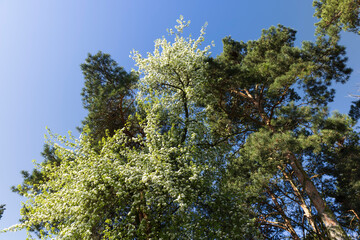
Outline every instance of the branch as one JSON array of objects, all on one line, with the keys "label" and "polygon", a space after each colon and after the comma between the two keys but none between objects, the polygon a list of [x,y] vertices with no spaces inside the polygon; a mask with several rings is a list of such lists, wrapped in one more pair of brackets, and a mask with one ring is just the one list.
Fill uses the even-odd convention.
[{"label": "branch", "polygon": [[167,83],[162,83],[161,86],[168,86],[179,90],[183,92],[185,91],[181,88],[177,86]]},{"label": "branch", "polygon": [[269,119],[271,120],[274,114],[274,111],[277,106],[282,103],[285,98],[287,92],[289,88],[289,86],[287,86],[282,94],[280,98],[281,99],[277,101],[273,106],[270,111],[270,115]]}]

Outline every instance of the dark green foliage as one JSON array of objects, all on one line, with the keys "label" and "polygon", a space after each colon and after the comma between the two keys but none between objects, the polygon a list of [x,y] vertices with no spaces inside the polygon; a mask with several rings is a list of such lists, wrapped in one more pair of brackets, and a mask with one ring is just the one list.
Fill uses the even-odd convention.
[{"label": "dark green foliage", "polygon": [[[91,134],[95,144],[99,141],[106,135],[106,130],[112,136],[115,130],[123,128],[128,122],[128,118],[136,113],[135,99],[135,91],[134,87],[137,82],[138,78],[134,73],[128,73],[113,60],[110,55],[99,52],[94,55],[89,54],[88,57],[81,66],[85,80],[84,87],[81,94],[83,97],[83,102],[84,108],[88,110],[88,114],[83,122],[83,126],[88,125]],[[128,136],[132,136],[140,131],[138,127],[132,125],[132,130],[126,132]]]},{"label": "dark green foliage", "polygon": [[[26,193],[33,192],[35,193],[39,191],[37,187],[40,182],[46,181],[46,173],[42,172],[37,169],[32,169],[34,170],[30,173],[27,171],[22,171],[21,173],[23,177],[24,180],[22,184],[16,187],[14,185],[12,188],[13,191],[23,196]],[[43,151],[41,154],[44,160],[43,159],[43,164],[47,165],[48,164],[54,165],[58,166],[61,162],[60,158],[57,157],[55,153],[55,149],[48,144],[45,144],[44,147]]]},{"label": "dark green foliage", "polygon": [[3,214],[5,210],[5,205],[0,205],[0,219],[1,219]]},{"label": "dark green foliage", "polygon": [[[331,197],[334,198],[337,205],[336,211],[338,212],[345,227],[360,233],[360,218],[359,220],[360,207],[360,137],[358,133],[354,132],[348,132],[339,130],[343,132],[341,140],[337,142],[337,148],[330,149],[326,146],[324,146],[323,155],[319,158],[320,161],[318,165],[320,173],[325,174],[332,177],[327,182],[326,194]],[[332,128],[341,128],[341,125],[333,125]]]},{"label": "dark green foliage", "polygon": [[325,105],[328,103],[333,101],[335,90],[330,88],[332,82],[346,83],[350,76],[352,70],[346,66],[347,59],[345,56],[345,47],[341,46],[337,44],[331,45],[330,42],[324,39],[319,39],[315,43],[307,42],[303,42],[303,59],[308,62],[314,62],[309,69],[310,71],[308,75],[306,75],[301,84],[306,92],[306,97],[309,99],[311,103],[319,105]]},{"label": "dark green foliage", "polygon": [[208,101],[214,104],[215,109],[223,111],[227,114],[227,119],[231,121],[233,129],[237,129],[246,122],[247,129],[256,129],[267,121],[271,121],[276,115],[276,110],[292,102],[297,102],[301,99],[299,93],[295,91],[296,87],[301,86],[304,92],[302,101],[308,104],[325,105],[334,98],[334,90],[328,89],[333,81],[344,83],[348,80],[351,70],[345,66],[346,61],[344,48],[340,46],[332,47],[324,41],[320,41],[316,44],[305,42],[302,49],[294,47],[295,31],[280,25],[263,31],[262,37],[258,40],[246,43],[227,38],[223,39],[224,47],[223,53],[215,59],[209,59],[209,80],[207,88],[211,94]]},{"label": "dark green foliage", "polygon": [[[84,64],[81,65],[85,79],[85,85],[82,92],[84,107],[90,112],[83,122],[84,126],[87,126],[93,139],[93,143],[95,148],[100,140],[108,134],[113,135],[115,130],[128,126],[124,132],[131,137],[141,132],[141,129],[135,116],[136,108],[134,102],[134,86],[138,79],[136,75],[131,73],[126,73],[123,68],[118,66],[116,62],[110,58],[110,55],[99,52],[95,55],[89,55]],[[47,181],[47,173],[36,169],[30,173],[27,171],[22,171],[23,179],[23,184],[16,187],[12,187],[12,190],[23,196],[29,193],[39,193],[38,185]],[[43,152],[41,154],[44,159],[42,165],[55,165],[57,166],[61,164],[61,159],[55,154],[55,148],[45,143]],[[44,224],[39,224],[28,229],[39,235],[40,231],[46,234]],[[28,210],[24,206],[22,210],[24,217],[19,221],[26,222]]]},{"label": "dark green foliage", "polygon": [[[48,178],[47,173],[43,171],[39,171],[36,167],[30,174],[28,171],[22,171],[21,173],[23,177],[23,182],[21,185],[12,187],[12,191],[17,193],[22,196],[26,196],[26,194],[34,193],[36,194],[41,192],[38,187],[41,183],[46,182]],[[43,158],[42,164],[47,165],[53,165],[57,166],[61,164],[61,160],[55,153],[56,149],[48,144],[44,144],[43,151],[41,154]],[[40,231],[46,232],[45,228],[43,224],[39,224],[31,227],[29,231],[34,232],[39,236]],[[25,206],[20,210],[23,214],[23,218],[19,222],[23,222],[27,220],[27,214],[28,210]]]},{"label": "dark green foliage", "polygon": [[358,101],[353,101],[349,112],[349,116],[353,118],[354,120],[358,120],[360,117],[360,100],[356,100]]},{"label": "dark green foliage", "polygon": [[[360,172],[360,161],[359,156],[360,154],[359,133],[351,131],[347,133],[343,133],[343,139],[339,141],[337,149],[328,149],[324,147],[323,155],[320,159],[319,164],[320,172],[332,177],[327,179],[326,190],[329,196],[333,197],[337,203],[338,208],[333,209],[338,212],[345,227],[354,230],[359,234],[359,222],[360,224],[359,214],[360,210],[359,205],[360,190],[359,186]],[[321,40],[328,38],[331,45],[336,45],[340,38],[341,31],[345,31],[352,32],[358,35],[360,34],[360,0],[317,0],[312,3],[316,9],[315,15],[320,21],[316,24],[317,28],[316,33]],[[349,116],[356,121],[360,118],[360,100],[351,102],[353,103],[349,112]],[[332,128],[338,128],[338,124]]]},{"label": "dark green foliage", "polygon": [[[318,25],[318,39],[314,42],[304,42],[301,48],[294,46],[296,31],[281,25],[264,30],[258,40],[243,42],[236,41],[229,37],[223,39],[223,53],[217,57],[207,59],[208,67],[204,84],[198,94],[199,100],[194,100],[200,109],[208,109],[213,142],[204,144],[204,153],[209,145],[229,149],[223,161],[219,160],[218,170],[211,182],[190,186],[192,190],[202,189],[192,207],[194,227],[185,230],[194,238],[216,239],[230,232],[246,234],[228,237],[236,239],[256,239],[260,236],[265,239],[283,239],[289,235],[294,239],[330,239],[332,235],[323,218],[324,212],[329,214],[335,223],[338,219],[341,224],[336,232],[344,237],[343,226],[351,233],[360,233],[360,136],[353,128],[354,121],[360,118],[360,100],[353,103],[348,117],[337,113],[330,117],[327,108],[328,103],[333,101],[335,92],[331,87],[334,82],[344,83],[348,80],[352,70],[346,66],[345,48],[337,44],[340,30],[357,32],[359,28],[359,0],[334,1],[330,0],[314,1],[317,17],[321,19]],[[89,129],[90,146],[97,150],[103,137],[112,136],[120,128],[128,138],[127,146],[143,149],[131,141],[132,137],[143,134],[139,119],[144,114],[135,102],[137,75],[128,73],[107,54],[100,52],[94,55],[89,54],[81,68],[86,79],[82,93],[84,108],[89,110],[82,127]],[[173,222],[182,223],[182,215],[177,213],[178,207],[171,199],[167,202],[169,211],[156,210],[157,201],[146,203],[143,196],[144,186],[139,185],[140,193],[139,203],[145,205],[155,212],[155,219],[164,219],[150,227],[156,231],[177,229]],[[126,218],[129,208],[122,212],[114,212],[111,206],[104,206],[107,221],[92,229],[92,238],[109,237]],[[38,184],[47,180],[46,172],[35,169],[31,174],[23,170],[24,184],[12,189],[22,195],[32,192],[39,193]],[[159,118],[160,133],[164,135],[172,132],[179,136],[179,143],[185,143],[188,128],[182,128],[182,123],[170,125],[171,113],[164,111]],[[45,144],[43,155],[45,164],[61,165],[54,149]],[[140,226],[134,236],[151,236],[147,232],[150,228],[141,225],[142,216],[135,216],[135,225]],[[130,205],[135,195],[129,192],[127,199],[119,204]],[[39,224],[29,229],[36,232],[44,231],[44,224]],[[320,199],[326,206],[325,210],[318,207]],[[20,221],[26,221],[26,208],[22,208],[25,217]],[[116,198],[112,194],[108,202],[114,202]],[[102,232],[105,228],[109,228],[106,237]],[[308,181],[317,189],[310,190]],[[171,161],[179,157],[170,154]],[[189,118],[186,105],[185,118]],[[103,197],[101,191],[96,199]],[[1,204],[0,217],[4,209]],[[245,227],[244,215],[248,220]],[[179,170],[177,164],[173,171]],[[173,147],[180,146],[177,142]]]},{"label": "dark green foliage", "polygon": [[[290,233],[294,237],[327,236],[327,230],[323,228],[320,218],[306,193],[299,179],[293,175],[293,169],[290,165],[289,155],[293,154],[303,169],[303,176],[313,176],[318,173],[312,167],[321,149],[321,144],[334,147],[337,140],[341,139],[340,129],[327,130],[326,124],[334,120],[328,117],[326,105],[333,100],[335,91],[330,88],[333,82],[346,83],[352,71],[346,65],[345,49],[341,46],[331,44],[323,38],[314,43],[304,42],[302,48],[294,47],[295,31],[280,25],[263,31],[261,39],[244,43],[228,38],[223,39],[224,52],[215,59],[209,59],[208,81],[207,86],[209,101],[219,113],[216,120],[218,125],[226,122],[228,131],[222,131],[222,137],[232,139],[235,135],[234,149],[240,149],[229,162],[230,188],[234,188],[247,196],[248,207],[253,209],[257,216],[260,229],[265,238],[281,238]],[[313,223],[304,220],[304,211],[312,212]],[[316,180],[314,184],[319,187],[325,185]],[[346,126],[347,120],[339,118],[343,125]],[[297,87],[303,91],[296,91]]]},{"label": "dark green foliage", "polygon": [[338,180],[337,193],[336,199],[342,206],[346,210],[353,210],[360,214],[360,155],[360,143],[359,136],[352,136],[352,139],[348,139],[344,144],[346,144],[338,153],[337,159],[334,163],[334,176],[336,176]]},{"label": "dark green foliage", "polygon": [[312,3],[315,8],[315,12],[314,16],[321,20],[317,24],[316,22],[318,36],[323,37],[326,35],[329,36],[332,42],[335,43],[339,40],[340,36],[339,35],[341,30],[353,32],[360,35],[360,0],[317,0]]}]

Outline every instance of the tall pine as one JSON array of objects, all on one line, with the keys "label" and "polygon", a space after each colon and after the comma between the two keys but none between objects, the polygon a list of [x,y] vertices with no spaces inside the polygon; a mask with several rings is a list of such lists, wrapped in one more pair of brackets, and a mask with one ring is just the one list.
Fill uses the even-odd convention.
[{"label": "tall pine", "polygon": [[[346,82],[351,72],[345,65],[344,48],[338,45],[334,46],[322,39],[315,43],[304,42],[302,48],[294,47],[295,31],[282,26],[266,29],[259,40],[244,43],[235,41],[230,38],[224,38],[224,52],[215,59],[210,59],[208,90],[208,97],[212,99],[213,107],[222,112],[232,134],[243,141],[234,141],[234,148],[240,149],[238,157],[232,160],[229,165],[234,178],[232,181],[239,185],[239,195],[247,188],[250,196],[262,193],[267,200],[263,204],[271,203],[271,208],[276,210],[276,215],[257,202],[259,223],[288,231],[294,239],[299,239],[296,222],[283,199],[289,197],[280,192],[292,192],[293,202],[298,204],[308,221],[310,232],[333,239],[348,239],[313,178],[310,167],[315,163],[312,157],[322,144],[333,145],[337,144],[331,136],[343,137],[337,133],[337,129],[327,129],[323,126],[328,120],[326,108],[327,103],[333,100],[334,90],[330,88],[332,82]],[[347,128],[351,128],[352,122],[345,117],[334,116]],[[320,221],[315,223],[315,218],[307,214],[314,209]],[[296,91],[299,86],[303,92]],[[276,221],[279,216],[282,221]]]}]

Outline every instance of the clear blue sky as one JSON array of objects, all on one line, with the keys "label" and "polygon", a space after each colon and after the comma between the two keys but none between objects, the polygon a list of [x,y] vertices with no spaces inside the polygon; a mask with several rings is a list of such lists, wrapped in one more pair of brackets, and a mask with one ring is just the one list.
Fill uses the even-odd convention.
[{"label": "clear blue sky", "polygon": [[[6,210],[0,222],[0,230],[16,223],[20,217],[19,210],[23,199],[10,191],[10,187],[21,183],[20,170],[29,170],[33,168],[32,159],[41,160],[40,154],[44,141],[45,127],[48,126],[53,132],[64,134],[69,130],[78,135],[74,127],[79,126],[86,113],[83,109],[80,94],[83,83],[82,74],[79,67],[86,57],[88,52],[95,53],[100,50],[111,54],[114,59],[127,70],[132,70],[134,63],[128,56],[132,48],[145,53],[153,50],[154,40],[167,34],[165,29],[173,27],[180,14],[191,21],[191,33],[196,37],[201,27],[207,20],[208,24],[206,39],[209,44],[213,39],[216,45],[212,50],[214,56],[220,53],[222,48],[221,39],[229,34],[235,39],[244,41],[257,39],[261,35],[261,30],[280,23],[298,30],[298,43],[303,40],[313,40],[314,24],[312,1],[278,0],[274,1],[262,0],[245,1],[233,0],[216,1],[184,0],[180,1],[166,0],[107,0],[103,1],[83,0],[61,0],[56,1],[42,0],[1,0],[0,5],[0,149],[0,203],[6,204]],[[354,69],[351,80],[344,86],[336,86],[338,91],[335,103],[331,105],[333,111],[337,109],[341,112],[346,113],[352,100],[347,94],[356,93],[360,80],[360,37],[353,34],[344,34],[341,43],[348,47],[349,66]],[[25,240],[26,232],[0,234],[0,240]]]}]

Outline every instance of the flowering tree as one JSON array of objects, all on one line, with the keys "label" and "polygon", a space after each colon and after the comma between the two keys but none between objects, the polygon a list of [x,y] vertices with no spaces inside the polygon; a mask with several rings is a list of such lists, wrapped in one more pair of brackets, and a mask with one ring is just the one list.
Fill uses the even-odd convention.
[{"label": "flowering tree", "polygon": [[41,238],[76,239],[244,239],[265,238],[282,239],[290,234],[293,239],[348,239],[347,233],[357,232],[352,226],[358,224],[358,198],[359,138],[353,127],[360,112],[352,107],[351,117],[336,113],[330,116],[326,105],[334,99],[335,90],[330,87],[333,82],[346,83],[352,70],[346,67],[345,47],[338,45],[340,29],[358,32],[359,1],[318,0],[314,2],[319,19],[316,42],[304,42],[301,48],[294,46],[296,31],[281,25],[264,30],[260,39],[243,43],[225,37],[223,53],[215,58],[210,57],[210,46],[201,49],[206,27],[202,27],[199,38],[184,37],[183,32],[190,24],[181,17],[175,27],[167,32],[175,38],[172,42],[163,37],[155,41],[155,50],[144,57],[135,50],[131,55],[137,68],[137,72],[127,73],[106,54],[91,55],[82,66],[86,81],[83,93],[85,107],[89,112],[80,139],[68,138],[51,134],[45,153],[47,160],[37,165],[33,174],[24,173],[24,184],[14,190],[29,199],[22,208],[23,222],[7,230],[21,229],[36,230]]},{"label": "flowering tree", "polygon": [[144,116],[135,115],[143,130],[143,134],[137,134],[131,138],[125,133],[126,127],[103,139],[99,146],[94,149],[92,135],[86,127],[79,139],[67,138],[50,134],[50,145],[56,149],[55,154],[61,161],[60,165],[45,162],[36,166],[46,177],[46,181],[40,182],[37,191],[28,190],[23,193],[29,200],[25,203],[26,215],[24,222],[10,228],[15,229],[30,228],[34,226],[44,226],[40,231],[41,237],[55,237],[61,239],[192,239],[237,238],[252,233],[251,227],[245,227],[247,223],[251,223],[251,217],[247,216],[247,210],[240,208],[241,199],[229,196],[223,188],[221,178],[224,171],[226,155],[229,149],[228,144],[214,144],[217,140],[211,132],[211,124],[208,120],[210,111],[200,104],[202,95],[200,87],[206,79],[206,59],[209,54],[209,46],[200,51],[199,46],[203,41],[205,32],[203,27],[199,38],[195,39],[181,37],[183,30],[189,25],[180,17],[175,31],[169,30],[170,34],[175,36],[173,44],[164,38],[156,40],[154,52],[143,58],[137,51],[132,54],[140,71],[139,90],[137,98],[137,107],[142,109]]}]

